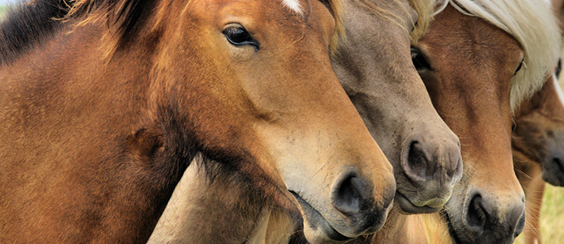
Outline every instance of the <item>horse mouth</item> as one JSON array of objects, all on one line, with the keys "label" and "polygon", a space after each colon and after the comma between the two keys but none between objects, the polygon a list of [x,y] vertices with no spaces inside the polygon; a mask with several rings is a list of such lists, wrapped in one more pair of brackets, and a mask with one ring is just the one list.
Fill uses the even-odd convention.
[{"label": "horse mouth", "polygon": [[428,206],[418,206],[414,204],[404,195],[400,192],[396,191],[395,199],[394,200],[400,207],[401,211],[407,214],[411,214],[432,213],[437,212],[442,208],[435,208]]},{"label": "horse mouth", "polygon": [[[298,194],[293,191],[289,191],[297,200],[302,207],[303,211],[308,216],[307,221],[309,225],[314,229],[318,228],[322,228],[323,232],[327,235],[327,237],[335,241],[343,242],[353,239],[344,235],[340,233],[332,227],[322,215]],[[305,218],[303,218],[304,223],[305,222]]]}]

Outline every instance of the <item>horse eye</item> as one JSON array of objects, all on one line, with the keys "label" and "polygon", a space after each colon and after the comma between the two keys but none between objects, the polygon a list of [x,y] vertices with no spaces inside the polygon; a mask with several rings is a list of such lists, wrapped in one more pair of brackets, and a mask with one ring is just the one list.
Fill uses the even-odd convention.
[{"label": "horse eye", "polygon": [[430,65],[424,56],[420,51],[419,49],[411,47],[411,53],[412,61],[416,69],[416,70],[420,71],[425,70],[431,70],[431,66]]},{"label": "horse eye", "polygon": [[251,36],[247,30],[242,27],[228,27],[222,32],[230,43],[236,46],[240,46],[249,45],[253,46],[258,52],[259,46],[259,42],[254,39]]},{"label": "horse eye", "polygon": [[522,68],[524,62],[524,58],[519,64],[519,65],[516,70],[514,74],[514,77],[516,75],[518,71]]}]

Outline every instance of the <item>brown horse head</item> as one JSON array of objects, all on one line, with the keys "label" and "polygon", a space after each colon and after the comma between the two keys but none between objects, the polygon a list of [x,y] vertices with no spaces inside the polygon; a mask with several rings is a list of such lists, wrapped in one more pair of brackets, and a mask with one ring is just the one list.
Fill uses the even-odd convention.
[{"label": "brown horse head", "polygon": [[[335,25],[335,19],[323,2],[288,0],[256,3],[252,1],[236,2],[191,2],[182,13],[191,13],[181,26],[163,23],[164,35],[170,34],[172,40],[168,42],[159,61],[162,65],[163,85],[161,89],[192,93],[190,107],[184,106],[181,112],[192,118],[193,132],[205,148],[204,153],[213,160],[225,161],[213,155],[228,155],[228,159],[243,157],[256,164],[241,167],[252,175],[259,169],[267,174],[263,176],[278,188],[289,190],[297,200],[306,222],[306,236],[313,241],[350,238],[379,229],[385,219],[394,189],[390,167],[380,149],[370,137],[332,71],[328,51]],[[185,73],[188,66],[199,78],[171,83],[166,77],[177,77]],[[205,117],[192,115],[205,110],[205,106],[219,109]],[[205,85],[194,86],[193,80],[205,80]],[[200,35],[179,34],[178,28]],[[221,76],[208,71],[221,70]],[[177,50],[187,50],[188,56]],[[210,8],[218,10],[210,13]],[[193,55],[203,51],[208,53]],[[195,49],[192,43],[198,43]]]},{"label": "brown horse head", "polygon": [[[345,240],[378,230],[384,222],[395,192],[395,183],[390,165],[366,128],[332,70],[329,49],[333,45],[335,29],[340,29],[339,1],[297,0],[229,1],[223,0],[181,1],[177,0],[77,0],[61,7],[70,12],[61,18],[47,18],[47,22],[56,22],[55,27],[45,31],[40,40],[29,38],[23,55],[12,54],[3,56],[0,114],[1,158],[0,170],[14,176],[8,180],[1,179],[0,196],[13,196],[0,202],[0,233],[11,233],[5,240],[39,240],[53,242],[72,240],[71,235],[85,242],[143,242],[149,235],[182,173],[197,153],[221,164],[216,170],[241,173],[240,185],[255,192],[249,202],[286,207],[292,203],[297,203],[306,222],[305,234],[311,242]],[[59,4],[58,0],[33,2],[21,8]],[[19,16],[34,16],[41,8],[21,10]],[[25,198],[39,192],[43,195],[30,201]],[[27,179],[36,179],[36,184],[20,185]],[[10,51],[19,45],[3,43]],[[2,26],[4,40],[9,28]],[[50,224],[39,224],[38,219],[48,220]],[[28,128],[21,120],[33,123]],[[36,163],[42,167],[27,167]]]},{"label": "brown horse head", "polygon": [[418,32],[426,26],[433,9],[424,9],[434,6],[434,1],[375,1],[351,0],[345,2],[345,15],[343,20],[347,34],[346,39],[338,48],[338,54],[335,58],[333,64],[335,71],[345,90],[360,113],[371,134],[375,138],[394,167],[394,174],[397,183],[396,202],[403,212],[417,213],[438,211],[450,197],[454,185],[462,176],[462,163],[460,155],[459,140],[438,115],[433,107],[425,88],[411,61],[410,50],[410,35],[412,31]]},{"label": "brown horse head", "polygon": [[[429,31],[415,46],[419,53],[414,56],[414,62],[429,92],[435,108],[448,125],[460,137],[465,171],[461,182],[455,186],[455,192],[444,209],[451,236],[455,243],[512,243],[515,237],[522,232],[525,218],[524,194],[514,173],[511,150],[512,107],[542,84],[549,64],[553,61],[557,38],[549,16],[534,17],[543,26],[548,25],[547,29],[532,28],[529,22],[532,16],[549,13],[547,6],[537,6],[526,1],[511,2],[493,1],[462,1],[446,1],[444,10],[435,16]],[[523,40],[523,33],[527,33],[527,40]]]},{"label": "brown horse head", "polygon": [[564,186],[564,180],[564,97],[561,89],[555,77],[551,76],[547,81],[541,90],[534,94],[532,98],[522,103],[519,111],[516,115],[512,141],[514,157],[516,161],[521,161],[525,162],[529,161],[540,163],[542,170],[542,178],[547,182],[556,186]]}]

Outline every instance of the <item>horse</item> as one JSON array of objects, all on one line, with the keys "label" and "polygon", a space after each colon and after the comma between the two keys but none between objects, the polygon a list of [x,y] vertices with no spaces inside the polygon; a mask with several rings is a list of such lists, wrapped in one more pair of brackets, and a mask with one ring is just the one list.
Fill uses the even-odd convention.
[{"label": "horse", "polygon": [[458,137],[447,126],[435,110],[423,83],[416,71],[411,60],[410,41],[418,39],[426,30],[436,1],[422,0],[402,0],[386,1],[364,0],[344,1],[345,11],[343,19],[347,39],[338,45],[337,53],[333,60],[333,66],[339,80],[363,119],[372,135],[382,148],[393,167],[397,185],[395,204],[402,213],[427,213],[439,211],[450,197],[454,186],[462,177],[462,161]]},{"label": "horse", "polygon": [[[437,1],[369,1],[359,0],[346,2],[344,22],[347,40],[340,43],[333,65],[337,76],[374,137],[394,167],[397,189],[394,206],[384,226],[379,232],[362,237],[350,243],[423,243],[418,239],[413,239],[405,234],[423,230],[412,224],[412,219],[419,218],[408,214],[432,213],[440,210],[450,198],[455,184],[459,181],[462,175],[462,164],[459,139],[440,117],[432,105],[426,89],[411,60],[412,52],[410,41],[415,41],[426,32]],[[410,6],[414,8],[418,15],[404,9],[410,10]],[[407,36],[406,29],[412,31],[411,36]]]},{"label": "horse", "polygon": [[[350,0],[344,2],[344,15],[343,20],[347,37],[339,43],[332,63],[338,78],[361,115],[370,131],[394,167],[397,189],[394,205],[396,209],[391,211],[388,219],[393,221],[387,222],[379,233],[390,237],[390,232],[399,232],[407,227],[404,223],[395,219],[405,218],[401,213],[426,213],[438,211],[450,197],[454,184],[461,178],[462,165],[458,138],[441,119],[434,108],[424,86],[411,61],[410,39],[416,39],[425,31],[434,10],[435,1],[408,0],[385,1],[366,1]],[[214,182],[206,181],[202,174],[192,172],[190,177],[184,176],[179,184],[183,187],[176,190],[148,243],[208,243],[212,241],[201,235],[205,230],[199,227],[198,216],[211,214],[229,219],[230,226],[240,226],[233,223],[258,222],[253,215],[234,218],[231,213],[233,208],[228,205],[218,209],[209,207],[223,202],[223,197],[219,196],[213,201],[207,194],[196,192],[202,184],[210,191],[217,191]],[[267,226],[272,227],[275,237],[260,237],[267,243],[286,243],[293,229],[302,229],[292,223],[300,222],[291,214],[282,219],[269,220]],[[218,236],[222,236],[221,243],[237,243],[232,230],[228,228],[219,227],[212,230]],[[186,209],[186,204],[205,198],[205,203]],[[299,231],[292,236],[291,242],[302,242],[302,237]],[[276,216],[283,216],[277,212]]]},{"label": "horse", "polygon": [[559,44],[559,37],[556,25],[548,5],[531,1],[483,1],[458,0],[445,2],[440,6],[428,32],[414,46],[416,53],[413,59],[437,111],[449,126],[460,138],[465,172],[462,179],[455,187],[454,193],[441,212],[430,217],[437,219],[440,226],[448,231],[448,243],[510,243],[523,231],[525,220],[524,193],[513,170],[513,163],[511,151],[511,134],[513,113],[521,102],[541,87],[549,73],[549,69],[556,61]]},{"label": "horse", "polygon": [[564,169],[562,165],[564,158],[564,97],[561,89],[554,75],[552,75],[540,91],[535,94],[532,98],[524,102],[516,115],[512,142],[515,171],[526,195],[527,219],[524,234],[526,243],[542,243],[539,224],[542,201],[544,191],[545,181],[556,186],[564,186]]},{"label": "horse", "polygon": [[[200,165],[210,179],[229,175],[233,187],[248,190],[238,214],[266,212],[270,208],[297,209],[306,222],[305,233],[308,240],[321,242],[353,237],[376,231],[384,223],[396,190],[392,167],[372,137],[332,71],[330,56],[342,31],[340,2],[331,0],[230,1],[128,0],[37,0],[22,4],[0,24],[0,136],[0,242],[99,243],[141,243],[148,239],[182,175],[191,162],[202,158]],[[259,236],[263,228],[248,230]],[[214,218],[210,223],[222,222]]]},{"label": "horse", "polygon": [[[541,90],[537,91],[532,97],[522,102],[515,114],[515,119],[512,132],[512,153],[516,175],[524,190],[526,198],[526,223],[523,233],[525,237],[525,243],[542,243],[539,225],[540,213],[545,183],[544,178],[555,180],[548,180],[557,186],[558,179],[562,179],[562,171],[558,169],[556,163],[562,156],[563,123],[562,116],[564,105],[562,98],[562,91],[553,73],[544,84]],[[430,230],[419,237],[424,238],[428,234],[433,243],[445,243],[448,238],[440,235],[440,230],[448,228],[436,215],[435,218],[424,218],[423,222],[415,223]],[[436,234],[439,229],[439,235]]]}]

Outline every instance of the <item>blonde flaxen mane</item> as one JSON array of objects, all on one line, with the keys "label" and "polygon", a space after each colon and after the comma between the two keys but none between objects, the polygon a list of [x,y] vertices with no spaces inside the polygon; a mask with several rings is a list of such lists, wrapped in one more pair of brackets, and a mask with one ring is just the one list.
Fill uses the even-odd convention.
[{"label": "blonde flaxen mane", "polygon": [[556,62],[560,51],[560,31],[558,27],[556,19],[548,4],[544,1],[538,0],[438,0],[436,13],[441,12],[449,3],[460,12],[466,15],[478,17],[483,19],[510,34],[519,42],[524,52],[524,67],[513,77],[510,92],[511,111],[515,111],[523,100],[530,97],[535,92],[541,88]]}]

